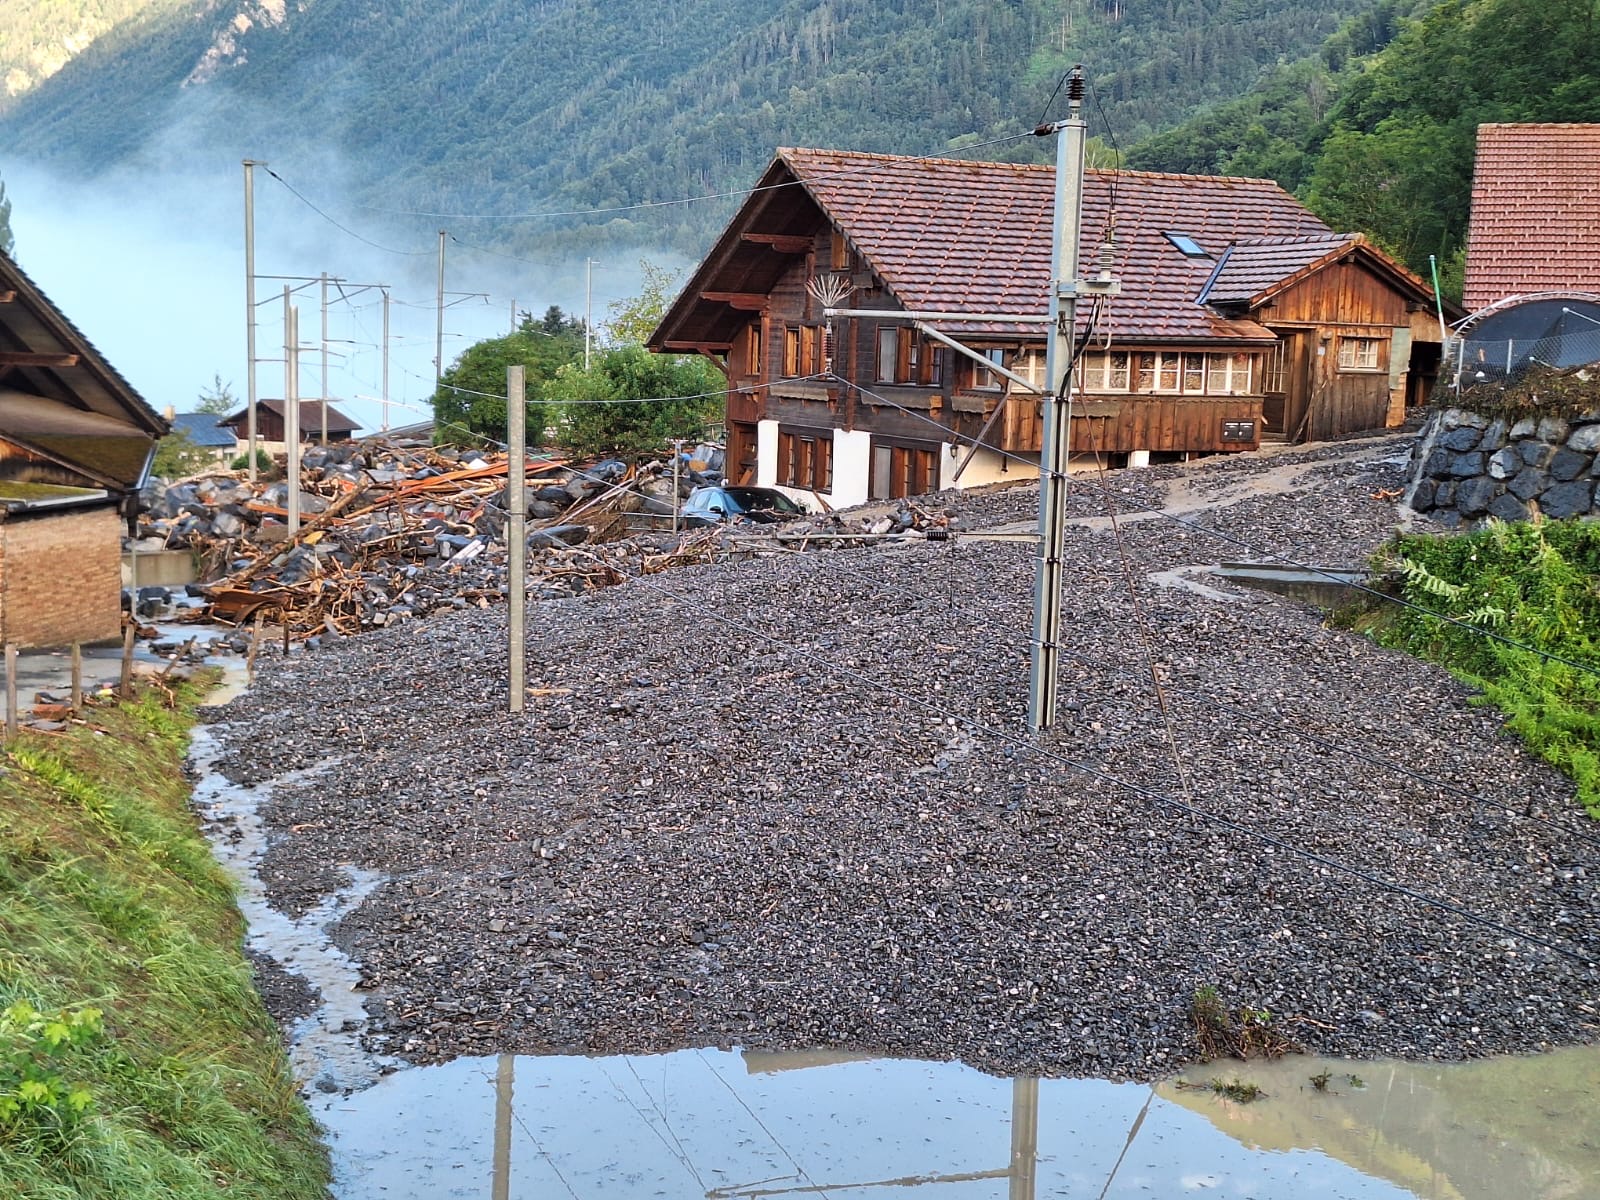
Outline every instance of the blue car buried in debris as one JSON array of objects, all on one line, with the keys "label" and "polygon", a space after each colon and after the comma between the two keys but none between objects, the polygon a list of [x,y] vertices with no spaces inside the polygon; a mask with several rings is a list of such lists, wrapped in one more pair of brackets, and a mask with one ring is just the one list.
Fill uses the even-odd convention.
[{"label": "blue car buried in debris", "polygon": [[703,527],[732,522],[777,523],[808,515],[808,510],[779,490],[766,487],[724,485],[698,487],[693,490],[681,509],[681,522],[688,527]]}]

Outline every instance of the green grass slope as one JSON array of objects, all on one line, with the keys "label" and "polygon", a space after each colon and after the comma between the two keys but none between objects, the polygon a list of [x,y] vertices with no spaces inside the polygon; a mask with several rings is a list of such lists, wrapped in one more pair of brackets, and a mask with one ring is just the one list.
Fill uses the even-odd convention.
[{"label": "green grass slope", "polygon": [[25,734],[7,747],[0,779],[0,1194],[12,1200],[163,1200],[226,1196],[268,1200],[308,1200],[325,1195],[328,1161],[290,1077],[275,1028],[263,1009],[241,951],[242,928],[229,885],[194,826],[181,767],[191,709],[172,711],[149,693],[136,703],[91,713],[92,723],[63,735]]}]

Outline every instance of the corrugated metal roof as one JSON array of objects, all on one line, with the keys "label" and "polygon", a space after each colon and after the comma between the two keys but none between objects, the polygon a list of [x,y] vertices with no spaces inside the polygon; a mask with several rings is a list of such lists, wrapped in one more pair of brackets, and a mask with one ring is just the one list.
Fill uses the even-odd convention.
[{"label": "corrugated metal roof", "polygon": [[[806,149],[782,149],[779,156],[908,309],[974,313],[1048,311],[1055,168],[1049,166],[983,163]],[[1256,322],[1224,317],[1196,303],[1217,262],[1184,255],[1166,234],[1184,234],[1217,258],[1232,244],[1249,239],[1332,237],[1331,230],[1277,184],[1267,180],[1136,172],[1090,171],[1085,180],[1080,260],[1085,275],[1097,270],[1101,243],[1108,229],[1113,233],[1112,272],[1121,282],[1121,294],[1106,303],[1100,329],[1119,341],[1262,341],[1273,336]],[[947,327],[1001,334],[1010,330],[980,322],[951,322]]]},{"label": "corrugated metal roof", "polygon": [[1600,124],[1483,124],[1478,127],[1463,303],[1473,311],[1512,295],[1547,290],[1600,291]]}]

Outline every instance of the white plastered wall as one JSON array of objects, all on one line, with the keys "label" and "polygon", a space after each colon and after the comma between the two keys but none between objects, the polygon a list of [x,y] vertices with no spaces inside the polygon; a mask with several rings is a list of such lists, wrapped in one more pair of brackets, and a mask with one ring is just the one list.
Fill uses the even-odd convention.
[{"label": "white plastered wall", "polygon": [[774,419],[764,419],[757,422],[757,459],[755,485],[769,487],[774,486],[776,479],[777,453],[779,430],[779,422]]},{"label": "white plastered wall", "polygon": [[951,443],[945,443],[940,456],[940,489],[968,488],[1037,478],[1039,473],[1037,461],[1026,461],[1024,456],[1006,456],[997,451],[985,448],[977,451],[957,482],[954,476],[971,447],[965,443],[955,444],[955,454],[951,453]]},{"label": "white plastered wall", "polygon": [[871,435],[861,430],[848,431],[835,428],[834,435],[832,468],[833,472],[833,488],[829,502],[835,507],[845,507],[865,503],[869,493],[871,450]]}]

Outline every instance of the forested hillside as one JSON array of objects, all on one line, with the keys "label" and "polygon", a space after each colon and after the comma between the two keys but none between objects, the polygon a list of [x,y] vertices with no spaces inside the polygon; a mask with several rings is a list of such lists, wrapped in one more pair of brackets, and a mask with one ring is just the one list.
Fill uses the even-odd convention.
[{"label": "forested hillside", "polygon": [[0,7],[0,96],[15,96],[30,90],[74,58],[98,38],[142,12],[175,7],[187,0],[6,0]]},{"label": "forested hillside", "polygon": [[[805,144],[917,153],[961,150],[1032,126],[1066,65],[1082,60],[1093,79],[1095,132],[1125,148],[1215,102],[1237,98],[1267,71],[1315,52],[1345,18],[1375,9],[1380,0],[1337,0],[1310,10],[1295,0],[1172,0],[1156,6],[1116,0],[521,0],[312,1],[298,6],[262,1],[151,0],[154,8],[99,40],[55,75],[0,105],[0,144],[97,170],[125,160],[266,157],[280,170],[346,180],[350,198],[378,209],[507,214],[613,207],[736,188],[753,178],[778,144]],[[670,207],[566,221],[565,226],[606,224],[606,235],[699,251],[729,208],[726,204]],[[550,232],[557,222],[526,219],[477,228],[505,244]],[[1040,154],[1032,138],[972,151],[993,158]]]},{"label": "forested hillside", "polygon": [[1409,5],[1386,0],[1342,31],[1318,56],[1276,70],[1249,94],[1146,141],[1132,155],[1133,165],[1169,170],[1215,170],[1273,177],[1297,192],[1332,226],[1369,232],[1419,272],[1427,272],[1429,254],[1436,256],[1457,293],[1468,217],[1476,128],[1481,122],[1600,122],[1600,1],[1588,0],[1452,0],[1405,19]]}]

